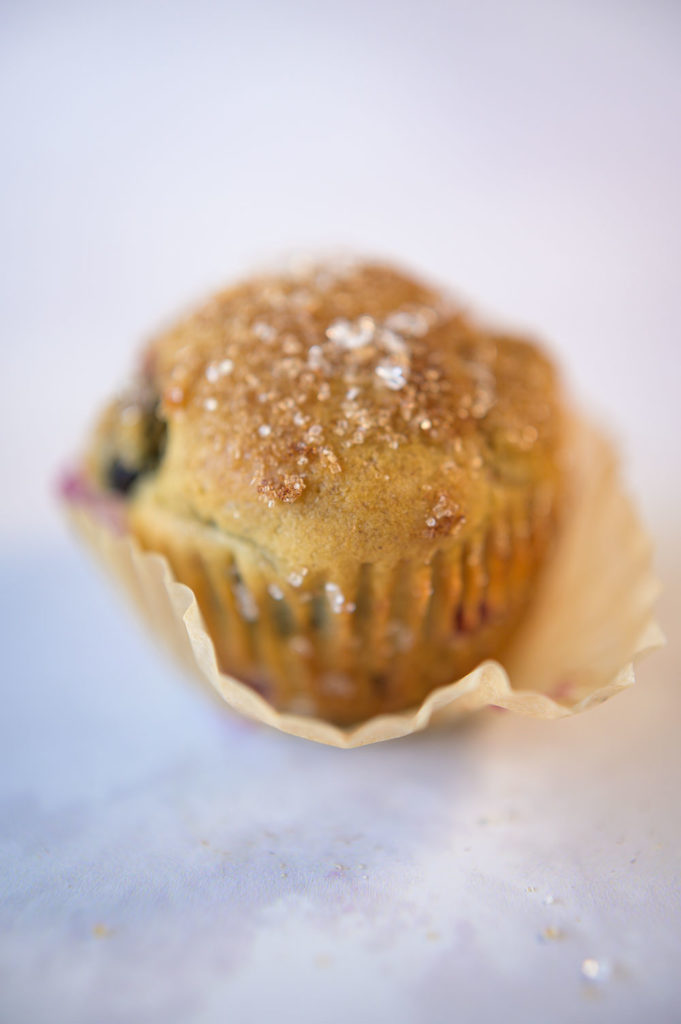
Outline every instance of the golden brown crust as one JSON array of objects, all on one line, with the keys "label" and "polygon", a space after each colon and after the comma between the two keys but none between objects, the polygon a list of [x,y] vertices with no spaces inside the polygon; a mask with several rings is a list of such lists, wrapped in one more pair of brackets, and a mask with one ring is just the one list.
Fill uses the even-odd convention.
[{"label": "golden brown crust", "polygon": [[[306,692],[327,715],[341,722],[407,704],[498,648],[526,601],[550,533],[560,486],[561,405],[554,367],[534,344],[481,327],[438,293],[387,266],[359,265],[339,268],[315,266],[304,273],[256,278],[224,292],[152,343],[145,358],[147,384],[160,400],[152,416],[168,431],[158,469],[134,484],[128,505],[130,526],[145,546],[166,552],[179,576],[195,588],[204,616],[215,619],[214,633],[224,667],[267,687],[272,701],[282,706]],[[286,614],[300,618],[292,634],[311,642],[316,652],[304,671],[282,660],[282,637],[262,631],[274,595],[286,592]],[[226,601],[239,610],[239,593],[254,602],[260,624],[247,656],[224,637]],[[93,462],[104,476],[122,417],[110,413],[94,446]],[[342,668],[342,678],[352,678],[351,696],[320,692],[320,681]],[[322,628],[310,620],[309,609],[323,605],[337,614]],[[390,632],[413,636],[408,655],[391,648]],[[371,616],[362,612],[362,573],[371,577]],[[145,450],[137,462],[149,467],[152,458]],[[207,588],[206,576],[217,573],[218,584]],[[227,567],[238,563],[236,585]]]},{"label": "golden brown crust", "polygon": [[168,450],[160,473],[150,486],[156,498],[238,535],[280,550],[283,523],[290,524],[289,557],[310,557],[322,547],[336,548],[341,534],[351,561],[374,558],[382,539],[388,561],[408,542],[425,554],[468,522],[473,528],[487,509],[487,494],[497,483],[523,486],[550,468],[557,440],[554,371],[535,346],[478,328],[435,293],[389,268],[363,265],[337,274],[313,269],[306,277],[257,278],[222,294],[154,343],[151,352],[156,386],[162,397],[161,414],[169,426]]}]

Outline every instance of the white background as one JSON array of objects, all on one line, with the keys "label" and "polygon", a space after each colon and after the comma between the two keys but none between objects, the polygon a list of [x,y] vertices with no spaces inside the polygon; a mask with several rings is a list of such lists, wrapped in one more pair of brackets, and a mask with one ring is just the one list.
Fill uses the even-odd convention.
[{"label": "white background", "polygon": [[[680,749],[678,477],[681,298],[681,6],[670,2],[385,3],[14,3],[0,8],[2,309],[0,576],[3,714],[0,720],[0,1019],[10,1021],[346,1021],[495,1020],[673,1021],[681,1019]],[[185,684],[137,632],[130,617],[66,535],[52,491],[60,467],[75,452],[98,404],[121,381],[144,334],[231,277],[287,251],[322,247],[389,256],[453,286],[472,305],[548,340],[580,399],[618,435],[630,484],[657,539],[666,591],[661,614],[672,644],[643,665],[635,689],[581,719],[545,725],[488,712],[462,728],[344,754],[241,723]],[[599,959],[603,977],[590,983],[580,974],[583,958]]]}]

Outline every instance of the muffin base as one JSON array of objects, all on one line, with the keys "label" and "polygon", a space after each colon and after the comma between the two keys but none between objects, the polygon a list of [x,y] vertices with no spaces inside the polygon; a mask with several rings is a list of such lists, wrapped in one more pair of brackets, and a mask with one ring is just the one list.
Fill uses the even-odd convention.
[{"label": "muffin base", "polygon": [[506,496],[487,527],[436,551],[428,563],[405,560],[389,568],[369,563],[359,566],[354,578],[341,589],[328,573],[317,572],[295,586],[252,546],[202,523],[176,517],[171,511],[151,504],[134,509],[132,527],[141,547],[166,557],[175,577],[192,589],[215,649],[219,668],[249,685],[279,711],[315,716],[339,725],[351,725],[379,714],[392,713],[416,706],[434,689],[466,674],[484,658],[500,654],[531,599],[537,574],[555,527],[551,505],[525,494]]},{"label": "muffin base", "polygon": [[634,684],[634,661],[665,643],[653,612],[660,587],[652,567],[652,545],[618,476],[615,455],[609,442],[587,423],[576,421],[571,431],[573,460],[570,470],[570,492],[554,551],[538,581],[536,596],[504,653],[504,666],[495,661],[484,661],[466,675],[432,691],[419,705],[405,712],[376,716],[352,728],[340,728],[315,717],[279,712],[253,689],[219,670],[213,645],[191,589],[175,580],[166,557],[143,551],[108,507],[79,487],[65,486],[63,495],[72,526],[105,568],[121,585],[147,625],[173,656],[211,686],[237,712],[287,733],[344,749],[396,738],[489,705],[537,718],[556,719],[582,712],[600,704]]}]

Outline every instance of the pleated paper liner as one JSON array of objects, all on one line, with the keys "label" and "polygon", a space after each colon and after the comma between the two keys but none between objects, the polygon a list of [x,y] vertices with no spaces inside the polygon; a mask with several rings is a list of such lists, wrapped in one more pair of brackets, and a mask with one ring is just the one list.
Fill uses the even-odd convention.
[{"label": "pleated paper liner", "polygon": [[533,495],[512,496],[497,504],[494,515],[461,542],[440,547],[430,560],[404,558],[389,567],[364,562],[353,570],[319,570],[285,574],[252,545],[156,505],[145,515],[135,514],[134,534],[142,549],[166,556],[173,576],[192,589],[222,670],[249,684],[279,711],[319,718],[345,728],[380,714],[396,713],[419,705],[433,689],[472,670],[489,651],[500,651],[524,611],[552,522],[552,504],[541,490]]},{"label": "pleated paper liner", "polygon": [[659,586],[653,571],[651,544],[619,479],[614,450],[598,431],[584,422],[576,420],[571,439],[572,460],[569,507],[548,565],[538,580],[535,597],[504,656],[504,664],[487,659],[467,675],[431,692],[419,707],[395,714],[381,715],[345,729],[311,716],[278,712],[255,690],[219,670],[213,645],[192,590],[175,579],[165,556],[143,551],[131,536],[121,532],[98,505],[67,494],[69,515],[78,533],[125,589],[154,633],[184,666],[208,680],[233,710],[285,732],[330,745],[347,748],[404,736],[442,720],[491,705],[539,718],[558,718],[578,713],[604,701],[634,683],[634,661],[664,642],[653,613]]}]

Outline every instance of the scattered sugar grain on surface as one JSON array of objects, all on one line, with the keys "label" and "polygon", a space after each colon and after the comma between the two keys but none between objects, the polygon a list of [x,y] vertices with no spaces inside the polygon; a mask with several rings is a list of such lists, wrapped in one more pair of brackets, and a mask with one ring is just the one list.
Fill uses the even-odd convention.
[{"label": "scattered sugar grain on surface", "polygon": [[602,982],[608,980],[611,974],[611,967],[608,961],[589,957],[583,960],[581,966],[581,974],[588,982]]}]

